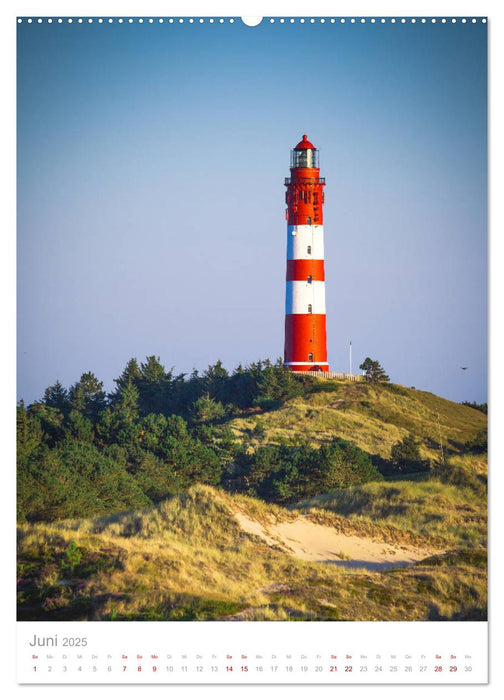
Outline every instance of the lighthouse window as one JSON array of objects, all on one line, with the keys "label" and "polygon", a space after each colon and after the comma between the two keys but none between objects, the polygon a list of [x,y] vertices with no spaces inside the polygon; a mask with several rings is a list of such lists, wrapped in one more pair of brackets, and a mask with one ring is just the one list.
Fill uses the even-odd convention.
[{"label": "lighthouse window", "polygon": [[309,353],[309,362],[312,362],[313,360],[313,353]]},{"label": "lighthouse window", "polygon": [[306,225],[307,223],[307,225],[311,225],[311,217],[307,217]]},{"label": "lighthouse window", "polygon": [[309,304],[308,307],[308,313],[312,313],[312,304]]},{"label": "lighthouse window", "polygon": [[307,247],[307,254],[310,255],[311,255],[311,247],[309,244]]},{"label": "lighthouse window", "polygon": [[310,284],[312,283],[312,277],[310,274],[307,278],[307,283]]},{"label": "lighthouse window", "polygon": [[319,155],[317,149],[301,149],[291,151],[291,167],[304,167],[319,168]]}]

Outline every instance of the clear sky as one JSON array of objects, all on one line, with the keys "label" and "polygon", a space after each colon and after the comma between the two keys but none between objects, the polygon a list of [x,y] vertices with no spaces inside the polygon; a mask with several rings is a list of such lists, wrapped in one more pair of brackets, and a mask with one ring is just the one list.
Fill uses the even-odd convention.
[{"label": "clear sky", "polygon": [[110,391],[129,358],[155,354],[178,373],[204,369],[219,358],[230,371],[239,364],[283,355],[286,225],[283,178],[289,175],[289,152],[304,132],[320,150],[321,175],[326,177],[325,231],[328,352],[331,369],[348,371],[351,339],[354,371],[367,355],[380,361],[394,382],[431,391],[456,401],[486,401],[487,362],[486,125],[486,24],[379,23],[271,24],[267,19],[253,29],[240,23],[165,24],[18,24],[18,396],[30,403],[58,379],[67,387],[92,370]]}]

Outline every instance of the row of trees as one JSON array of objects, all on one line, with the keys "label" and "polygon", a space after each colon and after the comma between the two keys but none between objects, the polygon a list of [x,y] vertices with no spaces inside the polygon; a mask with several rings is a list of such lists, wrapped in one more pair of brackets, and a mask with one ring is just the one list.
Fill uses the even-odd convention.
[{"label": "row of trees", "polygon": [[488,407],[487,403],[479,403],[475,402],[463,401],[462,404],[480,411],[484,413],[486,416],[488,413]]},{"label": "row of trees", "polygon": [[226,410],[245,409],[255,405],[265,407],[302,394],[313,386],[313,380],[309,377],[300,377],[284,369],[281,359],[272,364],[269,360],[260,361],[245,367],[239,365],[230,375],[220,361],[211,366],[200,376],[196,369],[188,376],[184,374],[175,375],[172,368],[167,371],[157,357],[149,356],[144,363],[138,363],[136,359],[131,359],[119,377],[114,380],[116,387],[108,396],[103,389],[103,383],[90,372],[83,374],[78,382],[67,391],[59,381],[46,389],[41,403],[48,407],[55,408],[66,414],[74,408],[92,421],[107,408],[113,409],[119,405],[136,405],[139,414],[159,413],[168,414],[175,413],[189,417],[195,403],[199,399],[206,396],[221,404]]},{"label": "row of trees", "polygon": [[[140,365],[134,357],[127,364],[121,375],[115,381],[116,389],[107,395],[102,384],[92,372],[83,373],[79,381],[66,390],[59,381],[46,389],[42,401],[32,405],[31,410],[37,410],[37,405],[58,410],[65,418],[73,409],[94,423],[106,408],[112,410],[120,406],[124,411],[133,408],[141,415],[156,413],[184,415],[188,418],[197,417],[194,412],[211,413],[210,419],[220,418],[237,409],[245,409],[254,406],[269,408],[279,404],[288,399],[309,393],[313,387],[313,379],[308,376],[300,376],[285,369],[280,358],[273,364],[267,359],[244,367],[240,364],[230,375],[220,361],[211,366],[200,376],[195,369],[188,377],[184,374],[175,375],[172,368],[167,371],[156,356],[150,356]],[[369,382],[388,382],[389,378],[379,362],[366,358],[360,367]],[[209,404],[208,398],[213,399],[214,405]]]}]

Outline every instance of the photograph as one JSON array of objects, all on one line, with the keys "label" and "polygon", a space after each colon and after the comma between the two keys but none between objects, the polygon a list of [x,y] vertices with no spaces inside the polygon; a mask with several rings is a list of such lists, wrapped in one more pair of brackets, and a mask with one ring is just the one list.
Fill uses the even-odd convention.
[{"label": "photograph", "polygon": [[[457,622],[487,621],[487,417],[488,412],[487,187],[487,21],[480,17],[266,17],[247,23],[239,17],[147,17],[119,16],[17,18],[17,621],[22,622],[293,622]],[[34,627],[33,645],[51,645]]]}]

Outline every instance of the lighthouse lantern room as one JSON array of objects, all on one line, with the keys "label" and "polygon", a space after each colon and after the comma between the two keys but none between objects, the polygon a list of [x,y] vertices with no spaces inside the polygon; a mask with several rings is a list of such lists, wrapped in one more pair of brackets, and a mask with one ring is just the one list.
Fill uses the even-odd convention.
[{"label": "lighthouse lantern room", "polygon": [[329,371],[327,359],[324,257],[323,220],[324,187],[326,179],[319,177],[319,152],[304,134],[302,139],[291,152],[290,177],[285,179],[286,190],[287,246],[284,365],[293,371]]}]

